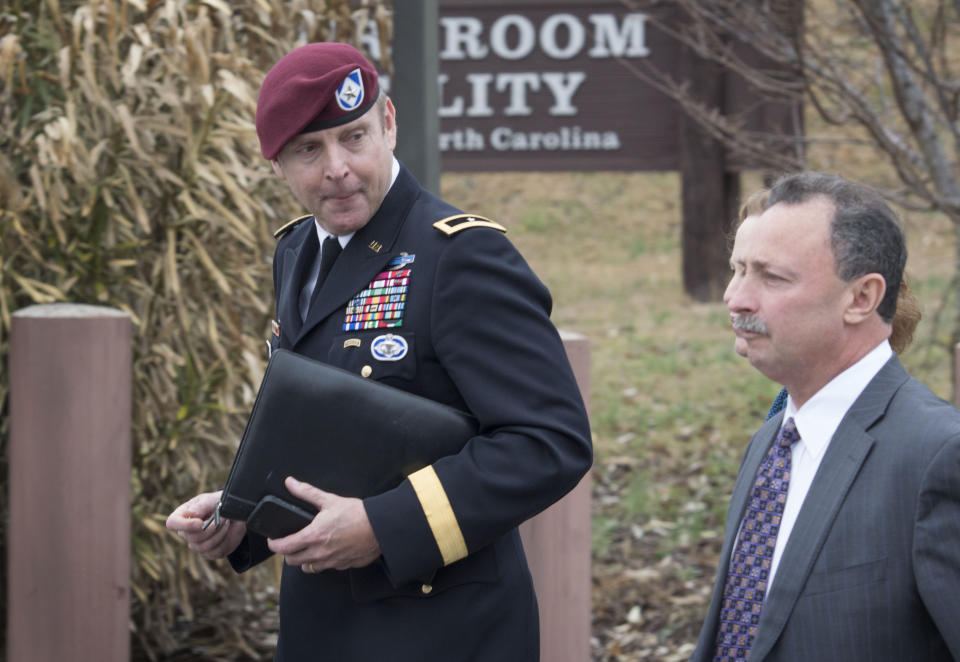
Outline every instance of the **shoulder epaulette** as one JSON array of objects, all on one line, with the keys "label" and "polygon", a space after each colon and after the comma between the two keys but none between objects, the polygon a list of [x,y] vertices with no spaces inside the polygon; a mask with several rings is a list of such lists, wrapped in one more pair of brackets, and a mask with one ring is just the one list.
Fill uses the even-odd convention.
[{"label": "shoulder epaulette", "polygon": [[302,221],[309,218],[313,218],[312,214],[307,214],[293,219],[285,224],[274,232],[273,235],[276,239],[280,239]]},{"label": "shoulder epaulette", "polygon": [[506,234],[507,230],[504,226],[480,216],[465,214],[458,214],[439,220],[433,224],[434,227],[448,235],[453,235],[463,230],[478,227],[492,228]]}]

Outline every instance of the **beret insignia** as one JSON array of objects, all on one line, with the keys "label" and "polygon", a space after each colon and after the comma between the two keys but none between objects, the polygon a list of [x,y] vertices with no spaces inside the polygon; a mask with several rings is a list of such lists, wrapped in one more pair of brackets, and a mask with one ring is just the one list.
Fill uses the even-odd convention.
[{"label": "beret insignia", "polygon": [[345,111],[352,111],[362,104],[364,97],[364,87],[360,68],[358,67],[348,74],[337,89],[335,96],[338,106]]}]

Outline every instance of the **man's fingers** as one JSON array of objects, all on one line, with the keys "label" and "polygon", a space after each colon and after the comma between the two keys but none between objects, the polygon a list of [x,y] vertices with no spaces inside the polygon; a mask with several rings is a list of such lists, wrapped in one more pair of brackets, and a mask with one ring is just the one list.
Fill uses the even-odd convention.
[{"label": "man's fingers", "polygon": [[202,526],[202,522],[213,513],[219,500],[220,492],[212,492],[198,495],[177,507],[168,517],[166,521],[167,528],[176,531],[196,531]]},{"label": "man's fingers", "polygon": [[272,539],[267,540],[268,548],[275,553],[285,556],[301,554],[309,547],[311,541],[304,533],[304,529],[300,530],[282,538]]},{"label": "man's fingers", "polygon": [[220,528],[199,534],[200,538],[187,538],[190,548],[204,557],[211,560],[224,557],[234,550],[243,535],[244,529],[242,522],[226,521]]},{"label": "man's fingers", "polygon": [[196,511],[192,501],[181,505],[169,515],[166,521],[166,527],[171,530],[176,531],[190,531],[199,530],[202,525],[203,520]]},{"label": "man's fingers", "polygon": [[202,537],[196,541],[196,549],[199,551],[207,551],[217,546],[227,534],[229,527],[229,522],[225,525],[211,530],[203,531],[198,535]]},{"label": "man's fingers", "polygon": [[289,492],[294,496],[310,503],[320,509],[325,505],[328,493],[308,483],[300,481],[289,475],[285,480],[285,485]]}]

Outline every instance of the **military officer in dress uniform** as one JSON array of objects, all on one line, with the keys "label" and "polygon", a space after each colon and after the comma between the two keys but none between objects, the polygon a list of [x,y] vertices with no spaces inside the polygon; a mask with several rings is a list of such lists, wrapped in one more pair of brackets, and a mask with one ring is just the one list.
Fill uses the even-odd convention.
[{"label": "military officer in dress uniform", "polygon": [[276,310],[271,347],[285,348],[471,413],[479,427],[460,452],[413,473],[396,488],[363,499],[345,498],[289,477],[284,485],[293,496],[315,505],[319,512],[307,527],[282,539],[263,539],[235,520],[202,530],[202,522],[214,512],[219,492],[201,494],[175,509],[166,523],[207,559],[226,557],[240,573],[276,553],[286,558],[280,593],[280,628],[276,661],[539,660],[538,609],[517,526],[565,495],[592,465],[588,418],[558,333],[550,321],[551,297],[496,222],[461,212],[425,190],[393,155],[397,132],[395,106],[378,88],[377,72],[359,52],[344,43],[312,43],[288,53],[267,73],[258,98],[256,125],[262,153],[309,213],[280,228],[273,266]]}]

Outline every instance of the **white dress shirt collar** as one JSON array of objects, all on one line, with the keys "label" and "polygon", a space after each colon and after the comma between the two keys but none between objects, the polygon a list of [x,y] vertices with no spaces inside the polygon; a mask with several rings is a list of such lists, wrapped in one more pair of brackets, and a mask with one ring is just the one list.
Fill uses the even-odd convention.
[{"label": "white dress shirt collar", "polygon": [[838,375],[818,391],[798,410],[791,397],[788,397],[783,420],[793,417],[801,438],[814,458],[821,459],[831,438],[849,409],[871,381],[890,358],[893,353],[888,341],[886,339],[856,363]]}]

